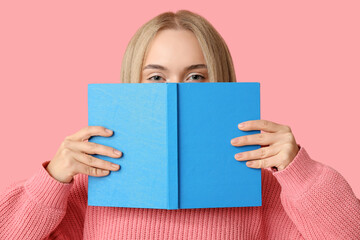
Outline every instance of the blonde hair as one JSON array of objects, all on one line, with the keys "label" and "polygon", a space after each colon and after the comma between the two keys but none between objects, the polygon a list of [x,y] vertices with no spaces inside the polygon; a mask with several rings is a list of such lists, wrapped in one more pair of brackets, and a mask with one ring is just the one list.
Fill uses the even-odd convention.
[{"label": "blonde hair", "polygon": [[141,80],[142,68],[147,50],[149,44],[158,31],[167,29],[188,30],[192,31],[198,40],[202,50],[208,69],[209,82],[236,82],[236,78],[232,59],[225,41],[212,25],[204,18],[197,14],[187,10],[180,10],[175,13],[171,12],[165,12],[155,17],[140,27],[130,41],[124,54],[121,69],[121,82],[126,83],[139,83]]}]

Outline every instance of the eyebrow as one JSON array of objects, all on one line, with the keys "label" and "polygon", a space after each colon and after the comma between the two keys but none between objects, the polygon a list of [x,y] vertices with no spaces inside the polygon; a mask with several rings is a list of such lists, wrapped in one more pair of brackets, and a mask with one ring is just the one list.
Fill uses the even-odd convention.
[{"label": "eyebrow", "polygon": [[[163,66],[155,64],[149,64],[143,68],[143,70],[148,69],[156,69],[163,70],[167,71],[168,69]],[[191,65],[187,67],[187,71],[195,69],[206,68],[207,70],[207,65],[203,64],[194,64],[196,65]]]}]

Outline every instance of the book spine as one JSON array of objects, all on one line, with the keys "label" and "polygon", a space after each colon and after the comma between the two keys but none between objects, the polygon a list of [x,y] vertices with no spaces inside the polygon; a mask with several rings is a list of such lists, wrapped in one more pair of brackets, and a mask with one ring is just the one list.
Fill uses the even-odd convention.
[{"label": "book spine", "polygon": [[179,209],[179,200],[178,171],[178,83],[166,83],[167,87],[167,99],[166,103],[167,105],[167,145],[168,153],[167,151],[168,167],[168,209]]}]

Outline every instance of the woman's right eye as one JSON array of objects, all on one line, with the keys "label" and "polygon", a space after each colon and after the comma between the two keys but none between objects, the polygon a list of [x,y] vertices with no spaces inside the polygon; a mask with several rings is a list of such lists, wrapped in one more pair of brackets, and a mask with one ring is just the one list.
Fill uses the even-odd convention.
[{"label": "woman's right eye", "polygon": [[[151,77],[146,80],[152,80],[159,81],[159,78],[163,78],[162,77],[158,75],[155,75]],[[157,79],[154,79],[154,77],[157,77]]]}]

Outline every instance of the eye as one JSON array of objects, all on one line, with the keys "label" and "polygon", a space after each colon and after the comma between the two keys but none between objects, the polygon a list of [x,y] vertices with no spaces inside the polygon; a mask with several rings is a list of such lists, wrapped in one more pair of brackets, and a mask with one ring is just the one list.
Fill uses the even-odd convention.
[{"label": "eye", "polygon": [[[203,76],[198,74],[197,74],[193,74],[195,75],[191,75],[190,78],[192,80],[202,80],[206,78],[204,77]],[[196,76],[196,78],[191,78],[195,76]]]},{"label": "eye", "polygon": [[[151,77],[146,80],[152,80],[159,81],[159,78],[163,79],[162,78],[162,77],[158,75],[155,75]],[[156,79],[153,78],[156,77]]]}]

